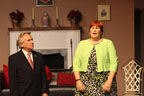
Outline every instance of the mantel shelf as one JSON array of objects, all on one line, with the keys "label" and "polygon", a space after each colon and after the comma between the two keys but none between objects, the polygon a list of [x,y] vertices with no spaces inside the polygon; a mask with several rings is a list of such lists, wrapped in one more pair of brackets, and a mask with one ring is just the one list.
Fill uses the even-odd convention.
[{"label": "mantel shelf", "polygon": [[20,27],[18,28],[8,28],[9,31],[38,31],[43,30],[41,31],[48,30],[81,30],[81,27]]}]

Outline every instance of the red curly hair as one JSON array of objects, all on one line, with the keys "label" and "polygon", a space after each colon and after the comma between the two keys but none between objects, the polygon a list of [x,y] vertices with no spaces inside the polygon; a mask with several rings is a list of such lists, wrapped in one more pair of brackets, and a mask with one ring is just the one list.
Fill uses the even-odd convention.
[{"label": "red curly hair", "polygon": [[100,27],[100,29],[103,35],[103,25],[101,21],[97,20],[94,20],[96,21],[92,21],[90,24],[89,29],[89,31],[92,26],[96,26]]}]

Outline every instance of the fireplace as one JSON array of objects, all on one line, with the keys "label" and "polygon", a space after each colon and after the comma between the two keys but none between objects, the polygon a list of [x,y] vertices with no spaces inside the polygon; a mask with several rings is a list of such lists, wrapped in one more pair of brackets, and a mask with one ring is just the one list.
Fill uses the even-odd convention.
[{"label": "fireplace", "polygon": [[40,52],[43,56],[44,64],[46,65],[51,69],[70,69],[72,66],[67,63],[68,58],[67,55],[67,49],[37,49],[34,51]]},{"label": "fireplace", "polygon": [[43,57],[44,64],[46,65],[51,69],[65,69],[64,61],[64,57],[60,55],[62,54],[59,53],[55,53],[57,54],[44,54]]},{"label": "fireplace", "polygon": [[77,47],[78,44],[80,40],[80,30],[81,28],[64,27],[60,27],[42,28],[37,27],[35,28],[23,28],[15,29],[9,28],[10,34],[10,55],[16,52],[17,52],[16,41],[20,33],[26,31],[27,33],[27,31],[31,32],[32,38],[33,36],[34,44],[34,50],[38,51],[38,52],[42,53],[42,54],[44,58],[44,63],[50,67],[50,68],[55,69],[70,69],[72,66],[72,62],[73,56]]}]

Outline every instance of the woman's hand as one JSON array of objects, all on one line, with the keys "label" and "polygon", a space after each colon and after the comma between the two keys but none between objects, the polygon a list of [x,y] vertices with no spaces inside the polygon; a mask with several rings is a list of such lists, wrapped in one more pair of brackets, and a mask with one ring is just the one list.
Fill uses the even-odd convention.
[{"label": "woman's hand", "polygon": [[84,91],[85,89],[85,88],[81,80],[80,79],[80,72],[79,71],[75,71],[74,73],[76,81],[76,87],[77,91]]},{"label": "woman's hand", "polygon": [[105,91],[109,92],[111,88],[112,82],[108,80],[107,80],[102,87],[102,90]]},{"label": "woman's hand", "polygon": [[115,75],[116,72],[114,72],[110,71],[108,78],[102,87],[102,90],[105,91],[109,92],[111,88],[113,79]]},{"label": "woman's hand", "polygon": [[77,91],[84,91],[85,89],[85,88],[81,80],[77,80],[79,81],[76,81],[76,85]]}]

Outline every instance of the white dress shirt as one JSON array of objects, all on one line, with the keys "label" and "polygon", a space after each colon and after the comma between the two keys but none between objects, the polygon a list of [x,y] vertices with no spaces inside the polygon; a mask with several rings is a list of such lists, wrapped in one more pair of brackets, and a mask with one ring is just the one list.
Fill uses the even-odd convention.
[{"label": "white dress shirt", "polygon": [[[28,52],[22,49],[22,51],[28,60]],[[33,56],[31,51],[30,54],[31,52],[30,56],[32,61],[33,61]]]}]

